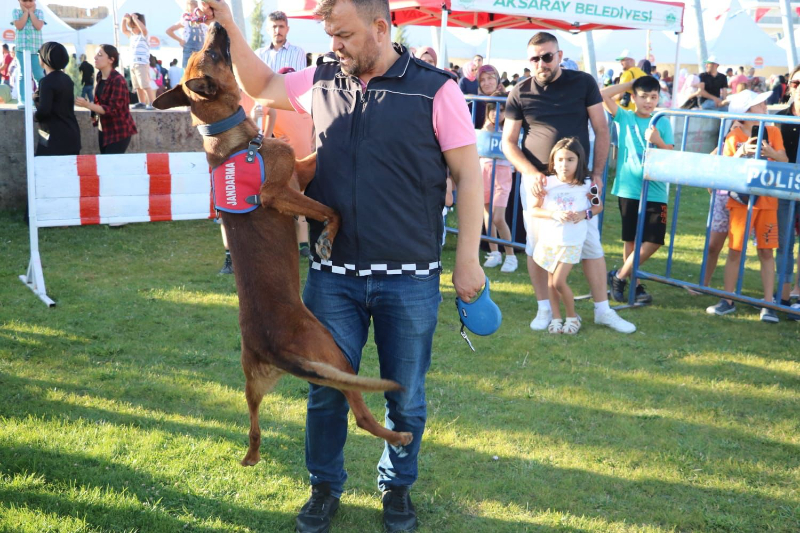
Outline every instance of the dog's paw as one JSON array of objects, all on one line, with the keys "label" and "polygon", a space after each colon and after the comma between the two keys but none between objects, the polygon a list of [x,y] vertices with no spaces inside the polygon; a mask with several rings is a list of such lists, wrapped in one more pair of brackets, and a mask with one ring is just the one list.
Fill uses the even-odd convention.
[{"label": "dog's paw", "polygon": [[322,233],[316,243],[315,247],[317,254],[321,259],[326,260],[330,259],[332,248],[332,244],[328,236],[328,231],[326,230],[322,232]]},{"label": "dog's paw", "polygon": [[253,466],[257,464],[260,460],[260,454],[257,453],[255,454],[248,453],[240,463],[241,465],[246,467],[249,466]]}]

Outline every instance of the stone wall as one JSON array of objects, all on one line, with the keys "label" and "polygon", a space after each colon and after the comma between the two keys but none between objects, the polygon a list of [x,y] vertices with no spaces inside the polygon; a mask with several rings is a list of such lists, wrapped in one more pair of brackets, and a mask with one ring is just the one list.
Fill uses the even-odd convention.
[{"label": "stone wall", "polygon": [[[191,117],[188,111],[179,110],[157,111],[136,110],[131,112],[139,133],[133,136],[127,153],[190,152],[202,151],[201,135],[191,125]],[[16,105],[0,105],[0,184],[0,210],[10,210],[23,209],[27,199],[27,184],[26,180],[24,110],[16,110]],[[92,128],[89,111],[76,109],[76,115],[81,131],[82,154],[99,154],[99,149],[96,128]]]}]

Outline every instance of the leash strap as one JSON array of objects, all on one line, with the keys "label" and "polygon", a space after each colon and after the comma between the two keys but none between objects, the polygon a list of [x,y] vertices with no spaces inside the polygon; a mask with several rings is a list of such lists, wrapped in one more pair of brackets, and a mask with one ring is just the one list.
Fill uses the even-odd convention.
[{"label": "leash strap", "polygon": [[464,340],[465,340],[469,347],[473,352],[477,352],[476,351],[473,345],[468,337],[466,332],[465,330],[465,326],[462,321],[461,331],[460,329],[460,334]]},{"label": "leash strap", "polygon": [[[205,125],[198,125],[197,128],[200,134],[204,136],[211,136],[219,134],[229,130],[246,120],[246,114],[243,108],[240,106],[236,113],[220,121]],[[248,158],[248,162],[251,162]]]}]

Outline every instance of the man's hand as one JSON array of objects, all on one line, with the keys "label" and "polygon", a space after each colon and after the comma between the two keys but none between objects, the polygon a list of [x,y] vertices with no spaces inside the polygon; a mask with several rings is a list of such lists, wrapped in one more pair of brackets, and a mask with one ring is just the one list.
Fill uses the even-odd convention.
[{"label": "man's hand", "polygon": [[[597,186],[597,196],[601,197],[603,193],[603,171],[602,169],[596,172],[592,171],[591,175],[591,179],[592,185]],[[588,196],[589,197],[593,196],[590,193]]]},{"label": "man's hand", "polygon": [[228,4],[223,0],[202,0],[200,6],[201,10],[207,18],[206,23],[209,24],[215,21],[228,30],[229,24],[234,24],[232,13]]},{"label": "man's hand", "polygon": [[485,274],[478,261],[471,261],[467,264],[460,264],[456,261],[452,279],[454,287],[459,298],[466,302],[471,301],[484,285],[485,281]]},{"label": "man's hand", "polygon": [[533,195],[537,197],[543,197],[545,194],[546,177],[542,172],[538,172],[533,174],[532,187],[531,187]]}]

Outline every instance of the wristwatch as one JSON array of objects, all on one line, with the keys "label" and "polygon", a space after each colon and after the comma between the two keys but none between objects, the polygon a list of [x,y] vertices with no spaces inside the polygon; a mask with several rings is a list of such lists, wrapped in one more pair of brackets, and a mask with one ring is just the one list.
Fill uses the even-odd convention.
[{"label": "wristwatch", "polygon": [[586,220],[590,220],[593,216],[592,210],[591,209],[587,209],[585,212]]}]

